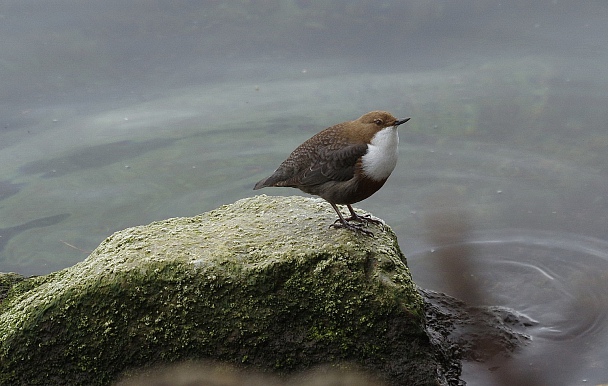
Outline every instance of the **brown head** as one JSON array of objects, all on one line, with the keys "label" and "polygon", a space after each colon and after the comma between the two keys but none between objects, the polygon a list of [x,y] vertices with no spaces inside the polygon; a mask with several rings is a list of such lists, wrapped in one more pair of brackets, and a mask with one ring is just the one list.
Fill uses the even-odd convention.
[{"label": "brown head", "polygon": [[406,122],[411,118],[398,119],[388,112],[384,111],[373,111],[365,114],[355,120],[343,123],[340,131],[342,135],[355,142],[369,143],[375,134],[386,127],[397,126]]}]

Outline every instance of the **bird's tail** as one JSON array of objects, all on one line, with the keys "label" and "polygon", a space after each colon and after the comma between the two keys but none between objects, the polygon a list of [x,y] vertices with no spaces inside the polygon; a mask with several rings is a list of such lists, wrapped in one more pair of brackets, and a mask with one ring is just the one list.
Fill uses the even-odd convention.
[{"label": "bird's tail", "polygon": [[265,183],[268,181],[269,177],[266,178],[265,178],[256,183],[253,189],[254,190],[258,190],[262,188],[270,186]]}]

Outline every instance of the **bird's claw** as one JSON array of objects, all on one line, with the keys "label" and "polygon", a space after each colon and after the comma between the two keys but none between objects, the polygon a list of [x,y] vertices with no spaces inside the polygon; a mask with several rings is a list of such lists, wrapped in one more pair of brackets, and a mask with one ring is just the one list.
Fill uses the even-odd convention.
[{"label": "bird's claw", "polygon": [[374,218],[370,215],[368,214],[364,214],[366,215],[360,215],[352,216],[344,220],[349,221],[355,221],[360,223],[364,223],[366,224],[371,223],[375,225],[381,226],[383,228],[385,224],[382,220]]},{"label": "bird's claw", "polygon": [[342,222],[341,219],[337,219],[334,223],[330,225],[330,228],[343,228],[348,229],[352,231],[359,232],[371,237],[374,237],[374,235],[371,231],[364,229],[364,226],[368,226],[367,225],[365,221],[360,221],[359,220],[360,224],[353,224],[347,221]]}]

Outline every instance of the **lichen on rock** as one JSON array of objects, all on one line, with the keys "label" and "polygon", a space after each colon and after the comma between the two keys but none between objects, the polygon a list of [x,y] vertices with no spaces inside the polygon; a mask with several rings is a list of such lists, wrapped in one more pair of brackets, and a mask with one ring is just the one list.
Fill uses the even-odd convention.
[{"label": "lichen on rock", "polygon": [[423,301],[413,282],[393,232],[387,227],[373,227],[373,238],[342,229],[328,229],[336,213],[322,200],[297,197],[269,197],[262,195],[243,200],[191,218],[174,218],[120,231],[109,237],[82,262],[64,270],[42,277],[23,280],[12,287],[0,309],[0,384],[70,384],[105,385],[114,382],[121,374],[137,368],[191,359],[216,360],[285,374],[325,363],[348,362],[379,375],[390,384],[427,385],[436,383],[442,371],[436,352],[425,333]]}]

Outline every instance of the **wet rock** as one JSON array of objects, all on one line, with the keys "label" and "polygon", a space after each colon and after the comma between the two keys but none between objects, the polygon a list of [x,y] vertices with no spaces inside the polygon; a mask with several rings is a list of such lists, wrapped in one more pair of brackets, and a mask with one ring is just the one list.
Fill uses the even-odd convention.
[{"label": "wet rock", "polygon": [[107,239],[83,262],[59,272],[22,281],[9,291],[0,311],[0,384],[69,384],[106,385],[135,369],[186,360],[215,360],[259,370],[287,374],[327,363],[350,363],[378,376],[387,384],[416,385],[457,384],[458,364],[426,334],[424,303],[412,280],[394,233],[388,228],[372,227],[375,237],[362,236],[347,230],[327,228],[336,215],[326,202],[309,198],[256,196],[192,218],[177,218],[119,231]]},{"label": "wet rock", "polygon": [[537,325],[537,322],[522,314],[505,307],[492,306],[486,307],[468,305],[462,301],[445,294],[425,289],[420,289],[425,305],[427,332],[434,341],[436,345],[448,351],[446,355],[466,360],[485,362],[499,355],[503,356],[503,360],[507,360],[510,354],[530,342],[530,336],[525,332],[527,328]]}]

